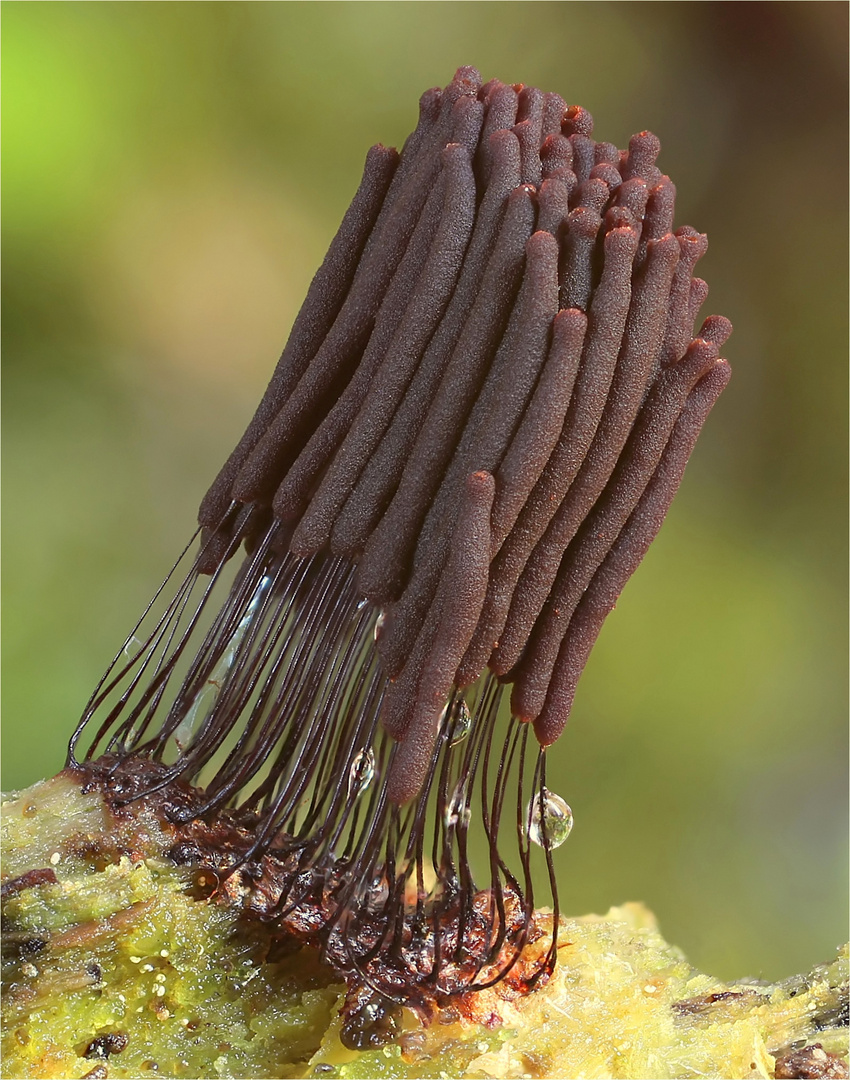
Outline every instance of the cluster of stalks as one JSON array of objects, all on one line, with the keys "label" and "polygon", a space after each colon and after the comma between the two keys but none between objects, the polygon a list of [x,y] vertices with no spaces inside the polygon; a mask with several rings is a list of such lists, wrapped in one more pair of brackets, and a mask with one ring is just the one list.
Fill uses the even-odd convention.
[{"label": "cluster of stalks", "polygon": [[[563,730],[580,675],[604,619],[661,526],[703,422],[730,376],[719,352],[731,330],[728,320],[711,316],[691,338],[708,287],[693,273],[707,238],[687,226],[673,231],[675,186],[656,166],[659,141],[647,131],[632,137],[627,151],[591,138],[592,117],[553,94],[481,79],[463,67],[448,86],[422,95],[419,124],[400,154],[378,145],[369,151],[360,187],[316,276],[255,417],[200,505],[201,544],[184,555],[95,692],[71,744],[71,762],[84,729],[93,731],[84,759],[104,758],[117,785],[130,760],[159,764],[146,792],[185,782],[203,789],[194,816],[238,812],[254,835],[238,866],[274,859],[279,889],[267,917],[313,916],[315,937],[338,968],[395,1002],[482,988],[506,977],[534,933],[533,844],[543,849],[554,896],[552,851],[570,830],[570,808],[547,787],[545,749]],[[529,988],[552,968],[557,937],[524,979]],[[499,713],[505,685],[512,684],[509,717]]]}]

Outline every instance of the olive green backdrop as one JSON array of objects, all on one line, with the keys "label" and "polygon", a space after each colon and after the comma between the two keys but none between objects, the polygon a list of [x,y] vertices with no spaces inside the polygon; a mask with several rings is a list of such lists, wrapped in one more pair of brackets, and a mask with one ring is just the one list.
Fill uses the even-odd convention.
[{"label": "olive green backdrop", "polygon": [[3,10],[4,567],[5,627],[3,786],[17,788],[62,767],[64,742],[97,678],[192,529],[196,503],[257,402],[313,273],[358,182],[365,150],[376,140],[399,145],[416,120],[418,94],[471,62],[488,77],[538,84],[592,110],[598,137],[625,145],[631,132],[650,127],[663,141],[661,164],[679,186],[677,221],[708,231],[712,248],[699,269],[713,287],[705,312],[728,314],[737,328],[727,347],[734,380],[712,416],[661,536],[608,622],[582,682],[569,728],[552,754],[551,783],[577,813],[574,834],[557,855],[564,906],[573,914],[643,898],[694,961],[719,975],[779,977],[828,957],[845,933],[846,883],[846,106],[847,5],[840,3],[16,3]]}]

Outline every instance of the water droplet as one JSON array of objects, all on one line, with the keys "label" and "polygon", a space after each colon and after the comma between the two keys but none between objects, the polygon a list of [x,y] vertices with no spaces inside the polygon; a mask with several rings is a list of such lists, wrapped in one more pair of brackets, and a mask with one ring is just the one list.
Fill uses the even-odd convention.
[{"label": "water droplet", "polygon": [[174,733],[175,744],[180,752],[184,750],[196,730],[212,711],[229,672],[232,667],[240,645],[272,581],[270,576],[264,575],[260,580],[248,604],[244,614],[223,650],[217,663],[207,679],[205,684],[195,697],[189,709]]},{"label": "water droplet", "polygon": [[359,600],[356,606],[356,611],[361,611],[365,609],[369,604],[368,599],[364,598]]},{"label": "water droplet", "polygon": [[445,822],[447,829],[460,828],[466,828],[469,824],[471,817],[471,809],[467,803],[466,780],[460,780],[456,786],[446,809]]},{"label": "water droplet", "polygon": [[268,590],[271,585],[273,579],[268,575],[264,575],[260,580],[250,601],[246,610],[246,613],[239,625],[241,628],[243,624],[247,625],[253,615],[260,604],[264,595]]},{"label": "water droplet", "polygon": [[195,697],[187,712],[174,732],[174,740],[178,750],[182,753],[190,741],[195,731],[212,710],[219,695],[220,689],[219,685],[210,680]]},{"label": "water droplet", "polygon": [[386,610],[381,610],[378,615],[373,632],[374,640],[377,641],[382,633],[386,620]]},{"label": "water droplet", "polygon": [[363,1051],[373,1049],[378,1049],[395,1040],[400,1031],[401,1006],[395,1002],[381,996],[374,994],[359,1005],[347,1018],[340,1029],[339,1036],[341,1043],[346,1049]]},{"label": "water droplet", "polygon": [[123,654],[129,659],[133,659],[139,652],[143,645],[143,643],[134,633],[124,645]]},{"label": "water droplet", "polygon": [[531,841],[540,846],[545,846],[547,842],[549,847],[553,849],[563,844],[569,836],[573,826],[573,816],[571,808],[559,795],[544,789],[534,796],[527,807],[526,818],[528,825],[528,836]]},{"label": "water droplet", "polygon": [[446,709],[446,733],[450,740],[450,746],[454,746],[462,742],[469,736],[472,725],[472,716],[464,697],[457,697],[451,709]]},{"label": "water droplet", "polygon": [[368,788],[375,776],[375,756],[371,749],[359,751],[353,760],[349,772],[348,789],[350,794],[360,795]]},{"label": "water droplet", "polygon": [[389,886],[385,876],[377,876],[368,884],[364,884],[361,888],[358,898],[367,909],[374,911],[380,910],[385,905],[389,895]]}]

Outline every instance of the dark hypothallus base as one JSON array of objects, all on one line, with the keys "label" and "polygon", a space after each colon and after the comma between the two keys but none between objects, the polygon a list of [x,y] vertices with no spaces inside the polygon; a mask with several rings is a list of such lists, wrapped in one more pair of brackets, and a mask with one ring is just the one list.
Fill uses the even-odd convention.
[{"label": "dark hypothallus base", "polygon": [[[487,952],[512,993],[525,993],[547,982],[537,954],[520,957],[514,950],[532,945],[552,929],[527,920],[520,896],[504,889],[500,901],[509,913],[509,924],[495,936],[490,890],[475,893],[465,917],[461,897],[438,903],[433,894],[422,903],[419,923],[407,922],[400,950],[387,940],[385,910],[377,904],[357,913],[356,928],[350,924],[351,912],[339,911],[350,867],[343,862],[299,871],[297,857],[287,850],[287,836],[279,836],[263,854],[251,853],[257,820],[253,813],[223,810],[204,812],[205,793],[178,779],[159,787],[164,767],[141,758],[116,759],[107,755],[75,770],[84,791],[99,790],[111,812],[119,817],[156,816],[169,840],[166,856],[190,872],[187,889],[197,901],[232,904],[240,910],[241,933],[257,925],[268,938],[268,961],[301,949],[314,950],[346,986],[340,1038],[349,1049],[364,1050],[390,1043],[401,1034],[401,1009],[407,1006],[425,1023],[451,1009],[451,1015],[464,1016],[473,973],[481,976],[480,957]],[[354,962],[348,937],[356,932],[359,959]],[[440,954],[454,962],[440,964]],[[372,954],[365,965],[361,957]]]}]

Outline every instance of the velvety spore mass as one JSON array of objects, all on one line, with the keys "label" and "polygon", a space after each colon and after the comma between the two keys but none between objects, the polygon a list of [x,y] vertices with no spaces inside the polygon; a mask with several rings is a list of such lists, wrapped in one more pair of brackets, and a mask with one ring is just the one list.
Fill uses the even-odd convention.
[{"label": "velvety spore mass", "polygon": [[[707,239],[686,226],[673,233],[674,185],[654,164],[661,145],[648,131],[633,137],[626,152],[592,140],[590,115],[534,88],[481,83],[475,71],[462,68],[447,89],[422,96],[420,121],[396,169],[394,152],[375,146],[368,157],[361,187],[310,293],[257,416],[202,504],[200,523],[216,531],[233,503],[272,505],[274,517],[293,526],[289,549],[302,556],[328,550],[356,561],[361,593],[389,610],[378,647],[386,672],[408,690],[391,726],[405,746],[393,768],[392,793],[402,801],[418,792],[433,748],[435,723],[453,683],[471,684],[487,666],[514,685],[514,713],[536,724],[542,742],[552,741],[569,712],[576,649],[565,639],[579,600],[612,548],[647,544],[636,522],[623,528],[658,467],[677,419],[701,381],[702,419],[729,375],[718,355],[731,329],[726,319],[710,318],[689,348],[697,303],[706,295],[694,269]],[[496,480],[488,559],[465,562],[450,550],[460,537],[467,478],[484,471]],[[466,576],[469,599],[461,625],[441,613],[457,575]],[[432,672],[442,671],[437,694]]]},{"label": "velvety spore mass", "polygon": [[[368,152],[362,182],[308,293],[257,413],[200,505],[201,545],[181,583],[159,596],[91,701],[74,741],[88,722],[99,725],[87,757],[106,752],[116,778],[131,756],[160,761],[159,786],[185,780],[204,788],[203,814],[234,807],[253,818],[257,843],[245,859],[273,851],[286,868],[278,909],[315,910],[322,948],[391,999],[410,999],[412,985],[450,993],[502,978],[526,941],[533,903],[529,838],[542,844],[552,873],[547,826],[532,821],[534,799],[547,799],[544,752],[526,753],[530,727],[543,749],[564,729],[582,669],[607,614],[661,526],[702,424],[730,376],[720,352],[732,328],[726,319],[712,316],[692,335],[708,287],[694,273],[707,239],[690,227],[674,228],[675,186],[655,165],[661,144],[648,131],[633,136],[626,151],[593,139],[591,114],[537,88],[481,82],[475,69],[461,68],[447,88],[423,94],[418,125],[400,154],[378,145]],[[466,844],[471,821],[487,838],[486,887],[475,885]],[[504,685],[511,685],[511,721],[504,732],[497,714]],[[499,831],[512,834],[521,873],[509,869]]]}]

